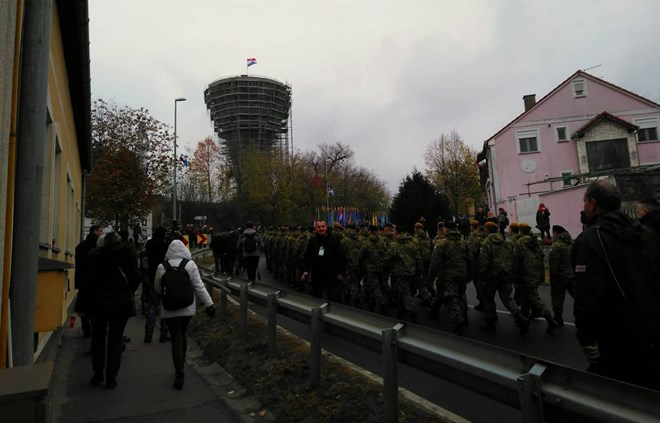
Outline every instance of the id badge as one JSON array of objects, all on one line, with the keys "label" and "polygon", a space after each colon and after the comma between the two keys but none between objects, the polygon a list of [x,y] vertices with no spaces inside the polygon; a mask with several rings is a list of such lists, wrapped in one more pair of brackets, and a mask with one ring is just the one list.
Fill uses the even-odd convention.
[{"label": "id badge", "polygon": [[324,256],[324,248],[322,245],[319,249],[318,254],[318,256]]}]

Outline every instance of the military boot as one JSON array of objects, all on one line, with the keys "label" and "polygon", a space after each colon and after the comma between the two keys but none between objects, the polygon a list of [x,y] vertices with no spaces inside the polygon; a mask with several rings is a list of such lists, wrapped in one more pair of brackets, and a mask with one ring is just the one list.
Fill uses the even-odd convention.
[{"label": "military boot", "polygon": [[555,311],[554,314],[554,318],[556,322],[559,327],[563,327],[564,325],[563,317],[562,314],[563,314],[562,311]]},{"label": "military boot", "polygon": [[559,326],[555,320],[550,312],[548,312],[543,316],[547,323],[546,333],[551,334],[556,330]]},{"label": "military boot", "polygon": [[519,331],[520,337],[525,337],[529,331],[529,327],[530,323],[528,319],[520,312],[519,312],[513,316],[515,320],[516,324],[519,328]]},{"label": "military boot", "polygon": [[452,333],[459,336],[465,336],[465,326],[466,326],[465,322],[461,322],[461,323],[455,323],[452,329]]},{"label": "military boot", "polygon": [[496,324],[494,321],[490,320],[486,320],[485,323],[479,328],[484,332],[491,332],[491,333],[496,331]]},{"label": "military boot", "polygon": [[152,341],[153,334],[153,330],[145,330],[144,341],[144,343],[151,343]]}]

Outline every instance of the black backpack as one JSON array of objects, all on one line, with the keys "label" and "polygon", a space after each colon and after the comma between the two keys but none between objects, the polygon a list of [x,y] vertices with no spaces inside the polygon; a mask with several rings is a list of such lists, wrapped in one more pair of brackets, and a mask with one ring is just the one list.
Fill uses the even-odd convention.
[{"label": "black backpack", "polygon": [[257,247],[256,234],[252,233],[254,234],[246,234],[244,244],[243,246],[244,252],[249,253],[253,253],[257,251]]},{"label": "black backpack", "polygon": [[185,267],[189,260],[183,258],[180,263],[175,267],[171,266],[167,260],[163,262],[165,273],[161,278],[162,304],[164,309],[169,311],[176,310],[186,307],[192,304],[194,300],[194,293],[190,277]]}]

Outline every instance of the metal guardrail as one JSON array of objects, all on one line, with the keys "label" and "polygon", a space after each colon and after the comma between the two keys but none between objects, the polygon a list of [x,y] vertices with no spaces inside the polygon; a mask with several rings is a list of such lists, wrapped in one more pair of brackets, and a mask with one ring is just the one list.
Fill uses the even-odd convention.
[{"label": "metal guardrail", "polygon": [[320,338],[323,331],[338,334],[354,343],[382,353],[383,359],[385,421],[396,421],[398,414],[398,398],[397,363],[399,362],[434,375],[501,403],[521,410],[522,422],[562,421],[635,422],[660,422],[660,393],[577,370],[520,353],[425,327],[401,322],[394,319],[260,283],[229,279],[220,280],[204,274],[203,279],[207,284],[220,289],[223,295],[240,295],[241,319],[247,321],[247,301],[268,306],[268,325],[273,337],[269,337],[269,351],[275,351],[276,314],[282,314],[308,325],[312,328],[310,367],[313,386],[320,376]]}]

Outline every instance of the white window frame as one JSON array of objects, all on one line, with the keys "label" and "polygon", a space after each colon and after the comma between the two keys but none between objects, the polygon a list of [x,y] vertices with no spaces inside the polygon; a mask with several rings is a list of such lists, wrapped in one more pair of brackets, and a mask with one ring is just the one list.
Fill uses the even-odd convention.
[{"label": "white window frame", "polygon": [[[522,130],[516,131],[516,145],[518,154],[530,154],[537,153],[541,152],[541,144],[540,131],[537,129],[533,129],[531,130]],[[527,138],[536,138],[536,150],[532,151],[521,151],[521,145],[520,141]]]},{"label": "white window frame", "polygon": [[[555,129],[555,137],[557,142],[566,142],[570,140],[569,135],[569,130],[568,126],[564,125],[560,126],[556,126]],[[562,129],[562,127],[565,131],[565,136],[567,136],[563,139],[559,139],[559,129]]]},{"label": "white window frame", "polygon": [[[587,95],[587,87],[586,80],[582,78],[578,78],[571,81],[572,86],[573,96],[576,98],[586,97]],[[577,90],[577,88],[580,83],[582,87],[582,88],[581,92]]]},{"label": "white window frame", "polygon": [[655,128],[656,130],[656,139],[645,140],[641,141],[639,139],[639,131],[636,134],[637,143],[641,142],[641,143],[657,141],[660,136],[658,117],[656,116],[652,117],[636,118],[632,120],[634,124],[639,127],[639,130],[646,129]]},{"label": "white window frame", "polygon": [[573,171],[569,170],[565,171],[561,171],[560,173],[560,177],[562,177],[562,187],[572,187],[573,185],[571,181],[573,180],[570,177],[574,176]]}]

